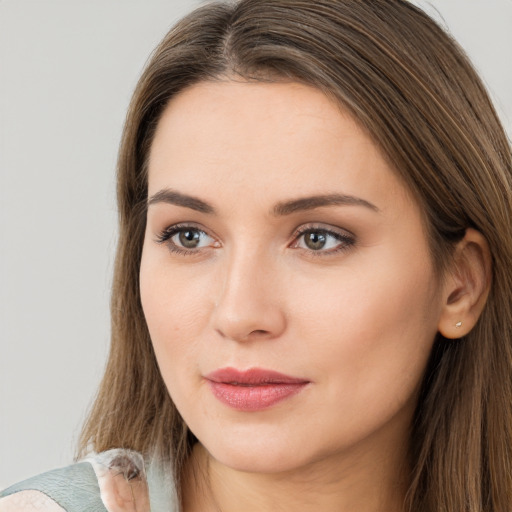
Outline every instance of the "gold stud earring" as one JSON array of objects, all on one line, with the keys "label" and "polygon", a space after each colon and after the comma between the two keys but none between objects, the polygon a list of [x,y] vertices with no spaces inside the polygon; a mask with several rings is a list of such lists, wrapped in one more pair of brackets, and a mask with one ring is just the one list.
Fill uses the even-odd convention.
[{"label": "gold stud earring", "polygon": [[462,325],[462,321],[460,321],[456,323],[455,326],[456,328],[460,328]]}]

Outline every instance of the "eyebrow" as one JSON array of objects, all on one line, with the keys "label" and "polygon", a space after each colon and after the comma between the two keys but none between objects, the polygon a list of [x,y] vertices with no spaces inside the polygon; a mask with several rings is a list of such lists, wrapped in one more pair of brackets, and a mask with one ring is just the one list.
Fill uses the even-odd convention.
[{"label": "eyebrow", "polygon": [[[335,193],[335,194],[316,195],[277,203],[272,210],[273,215],[278,216],[286,216],[297,212],[310,210],[322,207],[335,206],[362,206],[376,212],[380,211],[378,207],[366,200],[355,196]],[[169,189],[163,189],[152,195],[148,200],[148,207],[154,204],[161,203],[165,203],[188,208],[202,213],[211,214],[215,214],[216,212],[213,206],[198,198]]]},{"label": "eyebrow", "polygon": [[147,202],[148,207],[154,204],[161,203],[165,203],[185,207],[202,213],[211,214],[215,214],[215,209],[211,205],[200,199],[168,189],[162,189],[150,197]]},{"label": "eyebrow", "polygon": [[335,206],[362,206],[376,212],[380,211],[378,207],[364,199],[350,195],[338,194],[328,194],[326,195],[319,195],[301,198],[279,203],[273,208],[274,215],[279,216],[289,215],[296,212],[310,210],[322,207]]}]

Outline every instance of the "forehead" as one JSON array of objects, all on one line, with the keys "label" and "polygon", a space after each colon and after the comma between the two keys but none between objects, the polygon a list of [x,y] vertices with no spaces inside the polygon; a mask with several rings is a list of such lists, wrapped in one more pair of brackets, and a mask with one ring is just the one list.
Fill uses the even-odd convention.
[{"label": "forehead", "polygon": [[376,200],[384,192],[389,203],[408,194],[377,146],[353,118],[317,89],[297,83],[256,83],[226,81],[200,83],[183,91],[169,103],[161,118],[152,144],[149,161],[149,195],[163,188],[176,188],[187,193],[217,195],[221,200],[234,201],[233,191],[251,190],[251,198],[280,200],[285,196],[298,196],[335,192],[349,194],[366,195],[369,201]]}]

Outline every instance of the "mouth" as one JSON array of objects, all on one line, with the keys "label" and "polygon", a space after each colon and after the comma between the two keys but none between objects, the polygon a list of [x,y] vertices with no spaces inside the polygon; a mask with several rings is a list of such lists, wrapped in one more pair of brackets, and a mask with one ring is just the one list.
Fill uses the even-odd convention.
[{"label": "mouth", "polygon": [[310,384],[308,380],[289,376],[284,374],[269,370],[255,368],[243,371],[232,368],[223,368],[210,373],[205,377],[214,396],[222,403],[234,409],[247,412],[264,410],[297,394]]}]

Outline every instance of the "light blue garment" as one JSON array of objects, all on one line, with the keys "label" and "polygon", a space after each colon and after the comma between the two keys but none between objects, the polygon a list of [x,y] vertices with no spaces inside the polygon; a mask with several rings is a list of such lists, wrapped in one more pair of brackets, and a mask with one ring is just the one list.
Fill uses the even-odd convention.
[{"label": "light blue garment", "polygon": [[10,487],[0,493],[0,498],[25,490],[36,490],[44,493],[68,512],[107,512],[101,499],[99,487],[95,472],[90,463],[84,462],[44,473],[21,482]]},{"label": "light blue garment", "polygon": [[96,472],[93,465],[107,467],[120,455],[127,456],[139,466],[144,465],[143,471],[147,480],[149,490],[150,512],[178,512],[177,499],[172,476],[170,472],[163,469],[163,466],[154,461],[149,464],[144,464],[141,454],[127,450],[111,450],[93,456],[87,461],[78,463],[62,468],[50,471],[28,479],[14,485],[0,492],[0,498],[8,496],[21,491],[30,490],[41,491],[68,512],[108,512],[102,500]]}]

